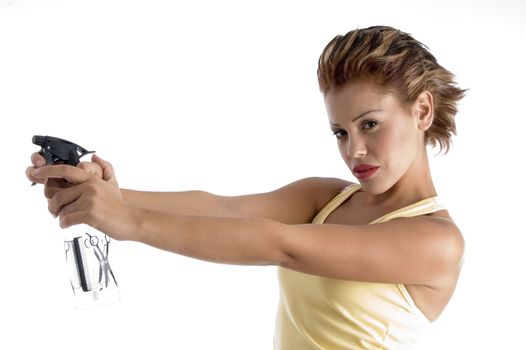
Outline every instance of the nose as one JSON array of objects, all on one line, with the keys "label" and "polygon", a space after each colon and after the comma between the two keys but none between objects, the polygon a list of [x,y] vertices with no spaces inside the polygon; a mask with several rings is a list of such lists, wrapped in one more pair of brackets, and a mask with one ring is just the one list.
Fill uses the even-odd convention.
[{"label": "nose", "polygon": [[355,158],[360,158],[365,156],[367,152],[366,149],[364,142],[360,139],[356,137],[349,137],[348,140],[347,147],[347,155],[350,159]]}]

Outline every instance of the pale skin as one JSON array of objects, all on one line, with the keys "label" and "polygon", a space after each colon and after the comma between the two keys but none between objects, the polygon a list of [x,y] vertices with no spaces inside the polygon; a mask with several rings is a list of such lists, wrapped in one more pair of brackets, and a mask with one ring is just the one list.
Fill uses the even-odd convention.
[{"label": "pale skin", "polygon": [[[371,82],[350,82],[344,88],[326,93],[325,99],[331,130],[336,131],[338,147],[343,160],[351,169],[357,162],[381,166],[373,177],[360,181],[362,188],[333,212],[323,225],[310,223],[314,216],[332,198],[351,183],[342,179],[313,177],[302,179],[271,192],[239,196],[221,196],[202,191],[170,192],[143,192],[119,188],[112,165],[94,154],[91,162],[82,163],[77,167],[65,165],[41,166],[43,159],[38,153],[32,155],[33,166],[27,167],[26,174],[30,181],[44,184],[50,213],[58,218],[62,228],[82,223],[87,224],[118,240],[133,240],[179,254],[213,262],[249,265],[275,265],[302,272],[335,278],[371,282],[404,284],[418,306],[431,322],[438,317],[448,302],[454,290],[460,271],[464,249],[464,238],[446,210],[423,216],[396,219],[373,225],[367,224],[384,214],[437,194],[433,185],[423,136],[433,121],[433,95],[423,91],[408,109],[402,108],[396,97]],[[73,185],[64,187],[62,178]],[[352,120],[365,113],[360,119]]]}]

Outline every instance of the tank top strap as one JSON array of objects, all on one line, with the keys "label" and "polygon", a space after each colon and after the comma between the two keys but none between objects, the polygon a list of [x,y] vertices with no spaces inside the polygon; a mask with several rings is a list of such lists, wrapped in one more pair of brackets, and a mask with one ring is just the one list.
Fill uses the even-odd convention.
[{"label": "tank top strap", "polygon": [[[368,224],[373,224],[387,221],[399,217],[411,217],[433,213],[437,211],[446,209],[446,207],[439,196],[434,196],[422,200],[407,206],[388,213],[381,217],[376,219]],[[322,224],[330,214],[346,200],[361,188],[361,184],[351,184],[343,189],[340,193],[330,200],[317,214],[312,221],[312,223],[317,223]]]},{"label": "tank top strap", "polygon": [[435,197],[430,197],[391,212],[375,220],[370,223],[371,224],[388,221],[395,218],[400,217],[411,217],[433,213],[437,211],[446,209],[446,207],[439,196],[433,196]]},{"label": "tank top strap", "polygon": [[317,214],[312,221],[312,223],[317,223],[321,224],[325,222],[326,218],[338,207],[353,194],[361,188],[361,184],[352,184],[347,186],[337,195],[328,202]]}]

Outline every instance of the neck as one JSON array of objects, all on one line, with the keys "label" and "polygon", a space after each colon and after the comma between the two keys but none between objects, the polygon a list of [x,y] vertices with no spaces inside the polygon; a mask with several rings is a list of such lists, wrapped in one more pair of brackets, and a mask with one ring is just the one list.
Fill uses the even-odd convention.
[{"label": "neck", "polygon": [[363,197],[363,205],[370,207],[403,207],[427,198],[437,196],[437,194],[431,176],[430,168],[426,150],[423,146],[423,151],[419,153],[415,161],[404,175],[390,188],[386,191],[380,194],[371,194],[364,192]]}]

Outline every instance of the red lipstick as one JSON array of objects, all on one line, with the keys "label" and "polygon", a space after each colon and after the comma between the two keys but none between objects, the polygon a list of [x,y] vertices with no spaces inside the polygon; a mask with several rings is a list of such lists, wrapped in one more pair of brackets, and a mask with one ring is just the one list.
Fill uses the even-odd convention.
[{"label": "red lipstick", "polygon": [[352,171],[356,177],[360,179],[364,179],[368,178],[374,174],[377,170],[380,167],[368,164],[361,164],[352,168]]}]

